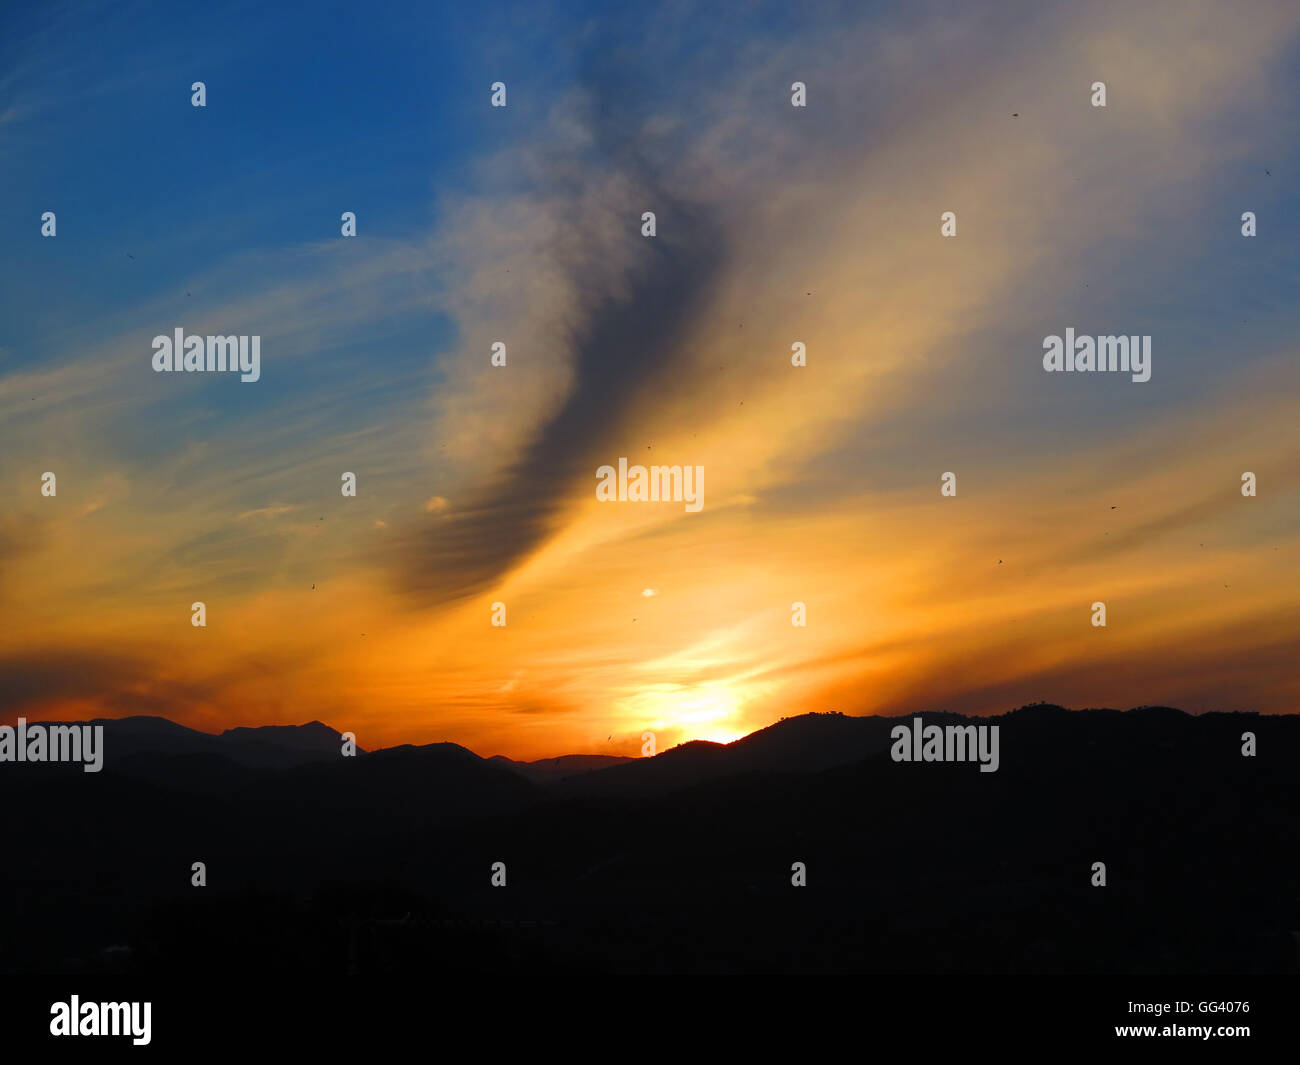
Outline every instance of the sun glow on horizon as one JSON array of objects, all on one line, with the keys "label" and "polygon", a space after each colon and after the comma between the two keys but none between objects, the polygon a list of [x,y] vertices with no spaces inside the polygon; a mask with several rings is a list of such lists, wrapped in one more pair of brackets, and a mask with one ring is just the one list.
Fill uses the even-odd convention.
[{"label": "sun glow on horizon", "polygon": [[[661,740],[674,744],[698,740],[720,743],[728,743],[747,734],[749,730],[743,727],[742,714],[745,699],[727,684],[713,683],[694,685],[660,682],[616,702],[617,709],[629,722],[644,723],[643,728],[662,734]],[[666,749],[662,741],[659,749]]]}]

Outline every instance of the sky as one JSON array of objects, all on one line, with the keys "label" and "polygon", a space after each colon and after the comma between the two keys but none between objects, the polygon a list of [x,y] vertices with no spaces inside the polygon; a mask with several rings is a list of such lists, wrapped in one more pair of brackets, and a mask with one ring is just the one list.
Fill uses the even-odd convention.
[{"label": "sky", "polygon": [[[503,4],[6,4],[0,23],[0,721],[159,714],[201,730],[322,720],[369,747],[454,740],[484,755],[630,754],[691,739],[725,741],[804,711],[996,713],[1027,702],[1294,713],[1300,693],[1300,463],[1296,182],[1300,175],[1300,7],[1181,3]],[[1152,377],[1044,372],[1043,338],[1066,332],[1151,336]],[[152,338],[174,332],[260,336],[261,376],[154,372]],[[704,504],[598,501],[597,468],[620,460],[704,467]]]}]

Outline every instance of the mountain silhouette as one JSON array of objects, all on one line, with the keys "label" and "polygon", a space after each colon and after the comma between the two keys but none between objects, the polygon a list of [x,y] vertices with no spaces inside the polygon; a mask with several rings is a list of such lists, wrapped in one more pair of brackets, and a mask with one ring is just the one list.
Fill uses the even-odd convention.
[{"label": "mountain silhouette", "polygon": [[635,759],[623,756],[593,755],[569,755],[524,762],[512,760],[500,755],[490,757],[488,761],[535,779],[557,779],[576,774],[633,762]]},{"label": "mountain silhouette", "polygon": [[[863,759],[889,749],[891,728],[910,718],[855,717],[834,713],[811,713],[783,720],[726,745],[697,740],[674,747],[653,758],[633,759],[617,766],[567,776],[555,785],[563,794],[643,796],[659,795],[740,773],[810,773]],[[972,720],[955,714],[925,714],[927,724],[968,724]]]},{"label": "mountain silhouette", "polygon": [[239,765],[255,768],[282,768],[314,761],[332,760],[338,756],[342,746],[341,734],[318,721],[296,726],[234,727],[216,735],[177,724],[163,717],[139,715],[116,719],[98,718],[83,722],[49,721],[31,722],[42,725],[77,724],[103,727],[106,748],[115,760],[141,754],[156,755],[207,755],[225,758]]},{"label": "mountain silhouette", "polygon": [[[148,716],[105,722],[105,768],[91,775],[72,765],[0,763],[0,799],[11,811],[0,900],[10,918],[0,942],[0,971],[85,972],[107,967],[145,972],[425,972],[431,957],[455,971],[824,972],[1295,972],[1300,899],[1299,717],[1225,713],[1192,716],[1168,707],[1078,710],[1036,704],[987,719],[925,713],[894,718],[817,714],[793,716],[727,745],[691,741],[647,759],[578,755],[527,762],[480,756],[456,744],[404,745],[342,757],[340,734],[322,724],[232,729],[215,736]],[[925,724],[998,725],[1000,768],[984,774],[975,763],[894,762],[889,732],[918,715]],[[791,886],[793,863],[805,863],[807,887]],[[207,886],[190,883],[195,861],[206,865]],[[507,886],[492,887],[494,863],[505,863]],[[1106,863],[1107,886],[1092,886],[1096,862]],[[1255,734],[1256,754],[1241,753],[1246,732]]]}]

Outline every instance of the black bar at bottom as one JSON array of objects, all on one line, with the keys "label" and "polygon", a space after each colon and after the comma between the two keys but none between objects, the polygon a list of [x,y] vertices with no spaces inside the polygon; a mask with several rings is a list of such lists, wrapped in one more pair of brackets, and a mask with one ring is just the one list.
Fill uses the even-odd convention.
[{"label": "black bar at bottom", "polygon": [[[566,1048],[580,1057],[609,1057],[639,1046],[650,1052],[773,1050],[783,1044],[813,1060],[834,1055],[832,1044],[865,1052],[958,1050],[1111,1050],[1131,1043],[1136,1053],[1201,1046],[1236,1061],[1294,1046],[1300,1033],[1300,978],[1293,976],[1030,976],[642,977],[464,978],[431,964],[425,979],[242,980],[238,983],[132,976],[0,977],[0,1044],[4,1051],[154,1054],[247,1050],[338,1051],[343,1045],[363,1048],[383,1061],[412,1045],[459,1058],[479,1047],[491,1060],[515,1044],[538,1052],[548,1046]],[[105,1018],[102,1003],[138,1003],[137,1022],[149,1002],[148,1044],[136,1043],[132,1034],[51,1034],[59,1002],[71,1012],[74,995],[87,1032]]]}]

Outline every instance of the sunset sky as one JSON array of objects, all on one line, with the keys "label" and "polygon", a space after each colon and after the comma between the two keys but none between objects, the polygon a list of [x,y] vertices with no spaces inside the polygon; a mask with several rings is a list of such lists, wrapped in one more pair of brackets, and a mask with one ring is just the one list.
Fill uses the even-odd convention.
[{"label": "sunset sky", "polygon": [[[394,5],[374,20],[366,7],[278,5],[17,5],[0,25],[0,720],[158,714],[200,729],[322,720],[370,747],[452,740],[485,755],[636,754],[648,728],[661,748],[691,738],[726,741],[795,713],[999,712],[1026,702],[1295,712],[1300,691],[1300,216],[1300,6],[1123,2],[1108,4],[661,4]],[[151,340],[174,331],[261,335],[261,377],[153,373]],[[1044,373],[1043,338],[1066,331],[1151,335],[1152,376]],[[704,504],[597,502],[596,468],[619,460],[704,466]],[[357,237],[340,236],[341,212],[357,213]],[[941,212],[957,213],[957,237],[940,236]],[[792,82],[807,83],[807,107],[791,107]],[[507,343],[507,367],[490,365],[492,342]],[[494,81],[507,84],[507,107],[489,106]],[[1241,496],[1242,472],[1257,474],[1258,497]],[[42,212],[56,212],[57,237],[41,237]],[[1256,212],[1258,236],[1241,236],[1242,212]],[[1106,602],[1108,627],[1091,625],[1092,602]],[[357,498],[340,495],[342,473],[357,474]],[[1090,105],[1092,82],[1106,83],[1107,107]],[[207,627],[190,625],[193,601],[206,603]],[[656,212],[657,236],[641,236],[642,212]],[[791,603],[806,603],[807,627],[791,625]]]}]

